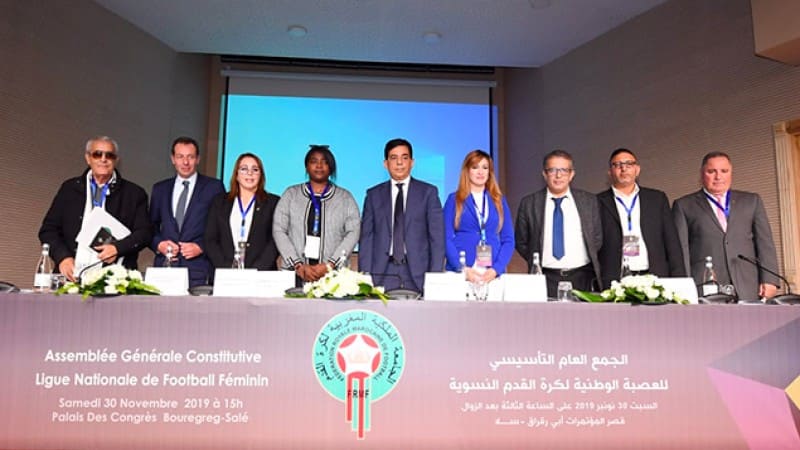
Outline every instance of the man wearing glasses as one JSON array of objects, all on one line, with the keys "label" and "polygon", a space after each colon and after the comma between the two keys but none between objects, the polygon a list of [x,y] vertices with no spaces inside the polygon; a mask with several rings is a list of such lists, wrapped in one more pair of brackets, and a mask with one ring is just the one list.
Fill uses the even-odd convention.
[{"label": "man wearing glasses", "polygon": [[603,245],[599,253],[604,288],[608,288],[612,281],[621,279],[621,269],[624,261],[632,275],[648,273],[663,277],[686,277],[679,240],[672,218],[668,199],[664,192],[639,186],[637,182],[640,171],[640,166],[633,152],[623,147],[613,151],[609,159],[609,175],[611,187],[597,195],[599,201],[603,235]]},{"label": "man wearing glasses", "polygon": [[205,254],[203,240],[209,208],[213,199],[224,192],[223,183],[218,179],[198,174],[197,169],[200,162],[200,150],[197,142],[192,137],[179,137],[173,141],[171,149],[171,160],[177,175],[161,181],[153,185],[150,209],[150,217],[154,227],[154,234],[150,247],[156,254],[154,266],[164,266],[167,254],[171,255],[171,266],[188,267],[190,287],[207,284],[209,278],[210,264]]},{"label": "man wearing glasses", "polygon": [[547,285],[548,297],[555,297],[559,281],[570,281],[574,289],[585,290],[597,289],[601,284],[601,274],[597,255],[602,243],[602,235],[598,204],[596,196],[586,191],[571,188],[570,184],[575,175],[572,156],[564,150],[555,150],[544,156],[542,173],[547,187],[527,196],[521,201],[515,227],[516,249],[527,262],[531,270],[533,253],[539,253]]},{"label": "man wearing glasses", "polygon": [[[50,245],[50,255],[58,267],[58,271],[72,281],[79,275],[81,269],[99,260],[110,264],[122,258],[122,264],[129,269],[136,269],[138,253],[149,244],[152,234],[152,228],[147,212],[147,195],[141,187],[121,177],[115,168],[118,161],[118,144],[108,136],[97,136],[86,142],[85,157],[88,168],[81,176],[67,180],[60,187],[44,219],[39,232],[39,240]],[[107,235],[103,237],[98,232],[90,247],[79,247],[76,239],[94,208],[101,208],[129,229],[130,234],[123,238]]]}]

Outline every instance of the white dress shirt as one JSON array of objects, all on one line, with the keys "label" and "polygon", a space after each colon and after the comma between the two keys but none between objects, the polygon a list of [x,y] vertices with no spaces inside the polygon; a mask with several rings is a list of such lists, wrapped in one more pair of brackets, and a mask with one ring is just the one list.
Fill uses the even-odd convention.
[{"label": "white dress shirt", "polygon": [[[641,198],[637,197],[639,193],[639,187],[637,183],[633,192],[629,196],[623,193],[612,186],[612,191],[615,197],[614,200],[620,220],[621,228],[623,237],[627,235],[633,235],[639,237],[639,256],[628,256],[629,268],[633,271],[643,271],[649,269],[649,262],[647,249],[641,229],[641,219],[640,208]],[[628,228],[628,214],[626,208],[630,207],[636,197],[636,202],[632,209],[631,214],[630,231]],[[620,201],[624,202],[624,205]]]},{"label": "white dress shirt", "polygon": [[557,197],[547,190],[545,206],[545,214],[543,224],[543,243],[542,266],[547,268],[560,269],[572,269],[584,266],[590,262],[583,235],[581,223],[576,204],[570,190],[568,189],[561,203],[564,221],[564,245],[565,255],[559,260],[554,257],[552,249],[553,227],[553,213],[555,209],[555,203],[553,199]]},{"label": "white dress shirt", "polygon": [[175,217],[176,210],[180,195],[183,190],[183,181],[189,181],[188,191],[187,195],[186,204],[187,210],[190,203],[190,201],[198,176],[196,171],[193,175],[185,179],[176,175],[173,190],[172,201],[172,205],[173,217]]},{"label": "white dress shirt", "polygon": [[[410,175],[403,180],[389,179],[391,190],[391,205],[392,213],[390,222],[392,229],[392,233],[394,232],[393,228],[394,224],[395,210],[395,204],[397,195],[399,190],[397,186],[398,182],[403,184],[403,199],[404,211],[408,210],[407,209],[407,201],[410,179]],[[393,238],[390,242],[389,254],[393,256]]]}]

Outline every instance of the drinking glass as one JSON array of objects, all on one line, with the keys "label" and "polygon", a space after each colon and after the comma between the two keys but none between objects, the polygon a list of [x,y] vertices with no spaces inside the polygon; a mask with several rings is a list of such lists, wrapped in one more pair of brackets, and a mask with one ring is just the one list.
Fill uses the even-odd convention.
[{"label": "drinking glass", "polygon": [[572,283],[569,281],[559,281],[557,289],[557,297],[558,301],[565,302],[573,301],[572,294]]},{"label": "drinking glass", "polygon": [[473,295],[476,300],[480,302],[484,302],[487,301],[488,295],[488,282],[480,281],[470,283]]}]

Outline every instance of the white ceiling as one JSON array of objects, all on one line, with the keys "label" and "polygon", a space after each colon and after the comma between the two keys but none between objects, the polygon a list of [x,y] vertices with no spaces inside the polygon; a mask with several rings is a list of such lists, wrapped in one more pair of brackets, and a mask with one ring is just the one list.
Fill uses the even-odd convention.
[{"label": "white ceiling", "polygon": [[[352,61],[468,65],[503,67],[540,67],[634,17],[660,4],[666,0],[94,0],[99,4],[122,17],[177,51],[195,53],[321,59]],[[302,25],[309,33],[299,39],[289,35],[287,29],[293,25]],[[428,44],[422,35],[434,31],[442,36],[438,43]]]}]

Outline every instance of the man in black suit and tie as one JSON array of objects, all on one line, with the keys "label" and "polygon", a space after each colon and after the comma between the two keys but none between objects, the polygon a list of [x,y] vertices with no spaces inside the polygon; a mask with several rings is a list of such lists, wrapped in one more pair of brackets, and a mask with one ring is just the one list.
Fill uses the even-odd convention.
[{"label": "man in black suit and tie", "polygon": [[152,187],[150,214],[155,233],[150,246],[156,254],[154,266],[164,266],[167,253],[171,253],[173,266],[187,267],[189,272],[189,281],[190,287],[208,283],[210,264],[204,253],[204,235],[209,207],[213,198],[225,191],[220,180],[196,173],[200,159],[199,144],[191,137],[178,137],[173,143],[171,149],[171,160],[177,175],[157,183]]},{"label": "man in black suit and tie", "polygon": [[775,295],[779,279],[748,262],[738,258],[739,255],[758,260],[765,269],[778,270],[776,251],[763,202],[758,194],[730,189],[732,180],[732,166],[729,156],[722,152],[711,152],[704,156],[701,166],[702,189],[676,200],[673,206],[673,215],[683,252],[685,268],[699,286],[702,282],[706,256],[711,256],[718,282],[722,285],[732,284],[739,300],[754,300],[758,298],[769,298]]},{"label": "man in black suit and tie", "polygon": [[527,262],[530,271],[533,253],[539,253],[547,284],[548,296],[556,297],[558,281],[570,281],[574,289],[585,290],[597,289],[601,284],[601,275],[597,252],[602,245],[602,234],[598,203],[594,194],[578,189],[571,189],[570,184],[575,175],[572,156],[564,150],[555,150],[544,156],[542,174],[546,183],[546,188],[525,197],[521,201],[515,227],[515,248]]},{"label": "man in black suit and tie", "polygon": [[603,245],[599,253],[604,288],[609,288],[611,281],[620,280],[623,255],[632,274],[650,273],[662,277],[686,277],[680,245],[666,194],[658,190],[641,187],[636,183],[641,169],[632,150],[621,148],[612,152],[609,161],[609,176],[612,184],[611,188],[598,194],[603,234]]},{"label": "man in black suit and tie", "polygon": [[376,284],[384,286],[387,290],[404,288],[422,292],[425,272],[439,272],[443,270],[445,250],[443,215],[437,187],[411,177],[410,173],[414,163],[412,145],[406,139],[393,139],[386,143],[384,150],[384,165],[392,179],[368,189],[364,203],[359,244],[359,270],[372,273]]}]

